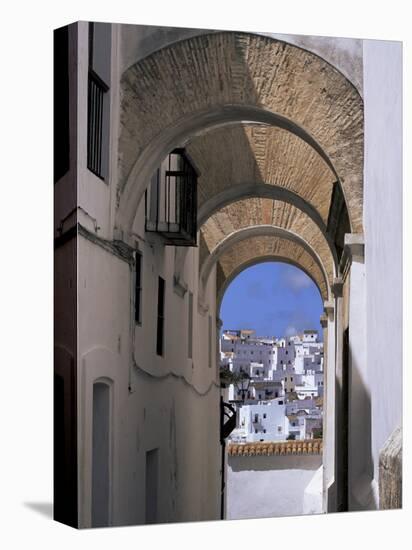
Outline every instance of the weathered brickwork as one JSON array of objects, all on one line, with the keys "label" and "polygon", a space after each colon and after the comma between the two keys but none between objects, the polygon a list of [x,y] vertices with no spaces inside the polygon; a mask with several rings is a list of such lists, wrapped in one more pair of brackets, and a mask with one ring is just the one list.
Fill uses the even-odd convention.
[{"label": "weathered brickwork", "polygon": [[[135,182],[127,180],[134,164],[150,144],[155,142],[164,131],[169,131],[186,119],[229,105],[254,106],[288,119],[314,139],[330,160],[342,184],[354,232],[362,232],[363,114],[362,99],[352,84],[337,70],[319,57],[297,47],[266,37],[235,32],[222,32],[188,39],[156,52],[128,69],[122,77],[119,155],[119,198],[121,202],[126,183],[132,187]],[[276,147],[276,140],[270,144],[260,129],[251,131],[257,172],[255,176],[275,177],[275,172],[264,166],[271,146]],[[321,214],[325,219],[329,192],[324,200],[324,204],[313,183],[315,159],[307,158],[313,196],[309,199],[319,204]],[[278,147],[299,151],[298,143],[287,140]],[[324,168],[320,173],[322,182],[328,178]],[[281,169],[278,175],[277,185],[283,175]],[[301,144],[303,159],[307,154]],[[307,198],[308,189],[302,191]],[[124,201],[130,200],[126,193]],[[284,185],[292,184],[285,180]]]},{"label": "weathered brickwork", "polygon": [[222,209],[208,219],[201,229],[202,238],[199,244],[201,249],[200,258],[200,269],[208,255],[214,250],[225,237],[250,226],[269,225],[286,229],[303,237],[313,250],[317,252],[327,273],[330,285],[332,283],[334,274],[333,269],[333,259],[327,241],[316,224],[302,211],[288,203],[267,199],[253,198],[238,201]]},{"label": "weathered brickwork", "polygon": [[221,297],[225,286],[231,279],[244,266],[250,265],[251,262],[257,262],[264,259],[276,259],[286,261],[298,266],[308,273],[313,279],[317,285],[324,301],[327,300],[327,283],[320,268],[313,257],[300,245],[289,240],[277,237],[260,236],[246,239],[237,243],[220,257],[218,264],[217,277],[217,289],[218,297]]},{"label": "weathered brickwork", "polygon": [[274,185],[290,190],[312,205],[320,214],[326,225],[330,204],[332,187],[336,177],[328,165],[306,142],[290,132],[279,128],[259,125],[236,124],[232,126],[215,129],[191,140],[186,148],[201,173],[198,184],[198,201],[199,207],[213,197],[234,186],[248,183]]},{"label": "weathered brickwork", "polygon": [[402,429],[398,428],[391,434],[380,453],[379,462],[379,505],[380,509],[397,509],[402,508]]}]

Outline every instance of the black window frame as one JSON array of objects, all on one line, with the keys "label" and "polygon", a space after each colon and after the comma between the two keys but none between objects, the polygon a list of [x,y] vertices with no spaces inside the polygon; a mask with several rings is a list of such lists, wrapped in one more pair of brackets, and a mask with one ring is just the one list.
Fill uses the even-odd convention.
[{"label": "black window frame", "polygon": [[193,293],[189,291],[188,294],[188,359],[193,359]]},{"label": "black window frame", "polygon": [[[108,95],[110,88],[109,86],[94,69],[93,64],[94,42],[94,23],[89,21],[89,39],[88,44],[89,52],[88,63],[87,128],[87,168],[98,178],[106,182],[108,179],[103,160],[104,149],[103,151],[105,136],[104,131],[105,122],[109,115],[110,108]],[[110,132],[110,125],[108,125],[107,132]]]},{"label": "black window frame", "polygon": [[164,311],[165,307],[165,290],[166,284],[164,279],[160,275],[158,278],[158,286],[157,309],[157,319],[156,342],[156,353],[160,356],[164,356],[164,329],[165,315]]},{"label": "black window frame", "polygon": [[135,254],[135,324],[142,326],[142,255],[141,251],[137,250]]}]

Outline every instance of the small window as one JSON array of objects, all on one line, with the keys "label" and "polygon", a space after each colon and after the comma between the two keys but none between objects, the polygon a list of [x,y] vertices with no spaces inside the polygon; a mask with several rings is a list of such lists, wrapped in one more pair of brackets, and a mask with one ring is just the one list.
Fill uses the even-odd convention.
[{"label": "small window", "polygon": [[135,265],[135,322],[140,325],[141,323],[141,310],[142,282],[142,256],[140,252],[136,250]]},{"label": "small window", "polygon": [[110,62],[111,38],[111,25],[102,23],[89,23],[89,61],[88,84],[88,117],[87,140],[87,166],[90,171],[103,180],[107,179],[109,159],[109,102]]},{"label": "small window", "polygon": [[279,405],[283,405],[284,402],[283,401],[279,401],[278,403]]},{"label": "small window", "polygon": [[278,432],[281,433],[282,431],[282,426],[278,426]]},{"label": "small window", "polygon": [[266,419],[266,413],[264,413],[263,416],[264,419]]},{"label": "small window", "polygon": [[157,316],[157,337],[156,350],[158,355],[162,356],[164,348],[164,313],[165,291],[165,282],[163,278],[159,276],[158,281],[158,293]]},{"label": "small window", "polygon": [[266,433],[266,429],[263,429],[263,433]]}]

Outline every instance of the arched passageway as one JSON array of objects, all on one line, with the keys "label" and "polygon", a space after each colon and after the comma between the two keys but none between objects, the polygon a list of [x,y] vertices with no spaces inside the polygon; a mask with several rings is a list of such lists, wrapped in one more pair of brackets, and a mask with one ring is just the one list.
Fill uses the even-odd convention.
[{"label": "arched passageway", "polygon": [[[217,361],[219,317],[218,313],[223,295],[231,281],[249,266],[269,260],[282,261],[298,267],[314,281],[327,311],[338,310],[336,300],[346,233],[362,233],[363,102],[357,90],[341,73],[318,56],[284,42],[250,34],[225,32],[191,38],[161,49],[132,65],[121,76],[121,91],[118,178],[115,223],[116,235],[130,245],[141,235],[144,194],[154,173],[176,147],[183,148],[185,157],[197,173],[197,193],[198,251],[194,256],[189,249],[175,250],[173,264],[173,289],[182,298],[187,292],[199,315],[198,352],[205,354],[209,368]],[[334,333],[328,340],[331,373],[335,366],[335,332],[340,334],[333,317],[325,318],[325,330]],[[330,465],[325,484],[330,482],[335,468],[331,442],[325,450]],[[137,334],[134,338],[135,360],[143,340]],[[332,442],[334,410],[332,405],[328,432]],[[328,395],[329,405],[334,404],[335,395],[331,388]]]},{"label": "arched passageway", "polygon": [[[226,442],[225,481],[225,518],[230,519],[241,519],[257,517],[274,517],[322,512],[323,470],[322,466],[323,398],[325,390],[323,332],[319,321],[323,311],[323,301],[316,283],[299,268],[283,262],[264,259],[245,268],[227,284],[220,306],[222,325],[220,336],[221,359],[225,380],[224,398],[236,408],[238,419],[236,428]],[[247,377],[246,390],[242,391],[241,375]]]},{"label": "arched passageway", "polygon": [[[56,276],[58,283],[56,341],[70,352],[70,362],[57,354],[64,385],[55,383],[66,404],[55,415],[74,426],[59,443],[58,456],[70,444],[78,461],[67,478],[59,469],[58,482],[75,479],[76,491],[66,492],[71,509],[70,523],[85,527],[108,520],[113,525],[219,519],[221,486],[219,339],[221,302],[231,283],[253,266],[264,266],[267,261],[281,262],[306,274],[322,303],[321,325],[323,334],[326,388],[322,456],[324,468],[323,511],[376,507],[376,467],[379,448],[393,427],[399,407],[374,384],[368,363],[392,386],[376,353],[397,321],[379,282],[382,276],[395,295],[400,287],[386,258],[399,258],[393,233],[382,232],[378,217],[391,229],[399,218],[395,203],[399,196],[387,190],[374,169],[395,145],[392,115],[377,88],[387,89],[383,75],[378,88],[372,76],[380,71],[382,52],[373,51],[373,71],[368,56],[375,46],[359,41],[356,61],[361,83],[365,66],[365,98],[369,98],[369,151],[364,168],[363,91],[321,56],[283,40],[241,32],[174,31],[162,39],[162,33],[123,25],[96,27],[82,22],[70,29],[70,75],[79,79],[70,89],[70,103],[78,108],[71,127],[69,170],[55,185],[62,200],[56,212]],[[107,171],[97,175],[89,162],[90,136],[98,133],[96,97],[86,91],[102,81],[93,78],[101,68],[93,54],[96,41],[108,38],[111,49],[102,87],[105,130],[100,137]],[[96,387],[95,425],[93,421],[93,383],[110,379],[110,399]],[[102,461],[93,459],[93,434],[104,434]],[[107,472],[103,495],[100,504],[95,472]],[[388,129],[389,140],[375,152],[375,144]],[[69,183],[78,202],[67,206]],[[161,206],[173,216],[158,221]],[[175,221],[183,210],[185,224]],[[382,67],[395,66],[388,57]],[[277,451],[264,446],[260,454]],[[369,248],[367,268],[363,252]],[[390,419],[380,417],[390,409]],[[366,333],[367,321],[374,329]]]}]

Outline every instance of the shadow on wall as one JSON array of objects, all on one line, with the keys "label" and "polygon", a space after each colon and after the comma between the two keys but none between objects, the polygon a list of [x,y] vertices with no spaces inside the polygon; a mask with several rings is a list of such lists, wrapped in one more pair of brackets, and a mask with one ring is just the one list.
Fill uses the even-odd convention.
[{"label": "shadow on wall", "polygon": [[233,472],[248,471],[261,471],[284,470],[316,470],[322,463],[322,455],[307,455],[303,456],[290,455],[286,456],[228,456],[228,464]]},{"label": "shadow on wall", "polygon": [[[247,457],[229,456],[227,474],[227,500],[226,519],[240,519],[266,517],[274,517],[295,516],[310,513],[321,513],[322,477],[322,455],[288,456],[253,456]],[[317,501],[315,506],[305,506],[305,497],[307,489],[311,483],[312,501]],[[320,468],[320,475],[316,476]]]},{"label": "shadow on wall", "polygon": [[[374,467],[372,451],[372,417],[370,393],[365,384],[365,373],[361,372],[352,353],[350,353],[350,367],[348,379],[349,390],[348,407],[348,474],[347,478],[348,506],[350,511],[367,510],[378,510],[377,493],[377,480],[374,480]],[[341,394],[341,389],[338,385],[337,389]]]}]

